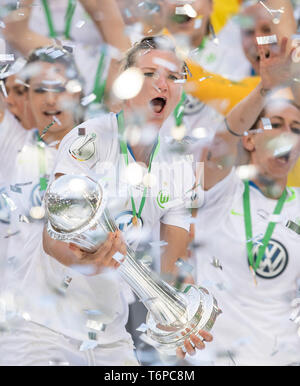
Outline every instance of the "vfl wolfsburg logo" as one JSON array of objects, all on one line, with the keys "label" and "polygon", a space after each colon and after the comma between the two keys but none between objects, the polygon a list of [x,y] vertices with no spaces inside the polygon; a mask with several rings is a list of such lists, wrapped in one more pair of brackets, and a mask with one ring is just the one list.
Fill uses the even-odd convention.
[{"label": "vfl wolfsburg logo", "polygon": [[158,194],[156,199],[158,204],[161,209],[163,209],[165,208],[165,204],[169,201],[170,198],[168,193],[166,192],[167,191],[161,190]]},{"label": "vfl wolfsburg logo", "polygon": [[[288,262],[288,253],[285,247],[279,242],[277,240],[271,239],[266,249],[265,254],[262,259],[259,267],[256,272],[257,276],[266,279],[271,279],[275,278],[280,275],[284,272],[287,266]],[[253,249],[253,253],[254,261],[256,261],[258,254],[260,244],[256,244]]]}]

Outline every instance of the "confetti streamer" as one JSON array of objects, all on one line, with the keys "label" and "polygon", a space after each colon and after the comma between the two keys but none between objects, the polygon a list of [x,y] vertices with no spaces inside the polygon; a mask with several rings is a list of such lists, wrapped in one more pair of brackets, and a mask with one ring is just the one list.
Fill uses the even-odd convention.
[{"label": "confetti streamer", "polygon": [[87,96],[81,99],[81,104],[82,106],[86,106],[94,101],[97,97],[94,93],[92,93]]},{"label": "confetti streamer", "polygon": [[148,324],[142,323],[137,329],[136,327],[136,331],[143,332],[143,333],[147,331],[149,328],[147,325]]},{"label": "confetti streamer", "polygon": [[219,268],[219,269],[223,270],[223,268],[220,262],[220,260],[214,257],[211,263],[215,268]]},{"label": "confetti streamer", "polygon": [[13,192],[22,194],[22,190],[21,187],[20,187],[17,185],[10,185],[10,190]]},{"label": "confetti streamer", "polygon": [[264,45],[273,44],[277,43],[277,36],[275,35],[271,35],[269,36],[261,36],[256,38],[258,45]]},{"label": "confetti streamer", "polygon": [[264,130],[272,130],[272,126],[271,122],[269,118],[261,118],[262,124],[263,124]]},{"label": "confetti streamer", "polygon": [[300,225],[299,225],[294,222],[290,220],[289,220],[286,225],[287,228],[293,231],[299,235],[300,235]]},{"label": "confetti streamer", "polygon": [[15,59],[13,54],[0,54],[0,62],[13,62]]}]

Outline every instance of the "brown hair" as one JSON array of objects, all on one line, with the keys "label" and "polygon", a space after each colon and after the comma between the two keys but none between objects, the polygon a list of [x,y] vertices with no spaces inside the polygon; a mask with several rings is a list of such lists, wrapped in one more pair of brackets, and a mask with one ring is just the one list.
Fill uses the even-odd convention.
[{"label": "brown hair", "polygon": [[249,131],[257,129],[260,121],[265,115],[266,111],[266,107],[267,108],[272,105],[283,104],[281,103],[289,104],[295,107],[300,110],[300,106],[293,100],[280,97],[282,98],[278,98],[270,99],[267,103],[267,104],[264,108],[259,115],[257,119],[253,125],[249,130]]},{"label": "brown hair", "polygon": [[[143,38],[142,40],[134,44],[127,52],[124,59],[123,70],[127,69],[134,66],[136,61],[136,57],[139,52],[145,50],[161,50],[173,52],[177,57],[176,51],[176,47],[174,43],[173,39],[165,35],[159,35],[155,36],[151,36]],[[185,73],[185,77],[187,77],[187,72],[189,73],[188,67],[183,60],[183,69]]]}]

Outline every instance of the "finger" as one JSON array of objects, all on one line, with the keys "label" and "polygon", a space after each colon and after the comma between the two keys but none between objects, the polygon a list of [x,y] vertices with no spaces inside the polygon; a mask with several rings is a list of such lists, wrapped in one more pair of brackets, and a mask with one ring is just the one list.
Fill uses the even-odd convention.
[{"label": "finger", "polygon": [[259,45],[257,44],[258,53],[259,55],[259,59],[260,63],[264,63],[265,61],[265,49],[263,45]]},{"label": "finger", "polygon": [[75,244],[71,243],[69,243],[69,248],[79,260],[82,260],[84,258],[84,254],[80,248],[80,247]]},{"label": "finger", "polygon": [[198,332],[198,336],[199,335],[207,342],[211,342],[213,340],[213,336],[208,332],[204,330],[199,330]]},{"label": "finger", "polygon": [[199,337],[194,334],[191,334],[190,339],[197,349],[202,350],[205,348],[205,344],[203,342]]},{"label": "finger", "polygon": [[186,350],[189,355],[193,356],[197,353],[196,352],[195,348],[194,348],[189,340],[190,339],[186,339],[184,342],[184,346]]},{"label": "finger", "polygon": [[115,240],[117,243],[117,251],[124,255],[124,257],[127,253],[127,247],[125,242],[124,239],[122,232],[119,229],[117,235],[117,236]]},{"label": "finger", "polygon": [[285,56],[286,54],[287,49],[288,39],[287,37],[283,37],[281,42],[280,49],[280,55]]},{"label": "finger", "polygon": [[97,259],[105,256],[110,250],[112,246],[114,238],[114,234],[110,232],[105,242],[102,244],[101,245],[98,250],[95,254],[95,259]]},{"label": "finger", "polygon": [[183,352],[181,348],[177,348],[176,350],[176,354],[179,359],[184,359],[186,354]]}]

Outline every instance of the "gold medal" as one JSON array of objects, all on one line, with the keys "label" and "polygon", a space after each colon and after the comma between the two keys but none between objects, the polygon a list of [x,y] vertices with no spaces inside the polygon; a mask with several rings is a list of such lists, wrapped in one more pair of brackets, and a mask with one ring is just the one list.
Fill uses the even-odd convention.
[{"label": "gold medal", "polygon": [[132,223],[134,226],[138,226],[139,224],[138,223],[138,219],[136,215],[132,218]]}]

